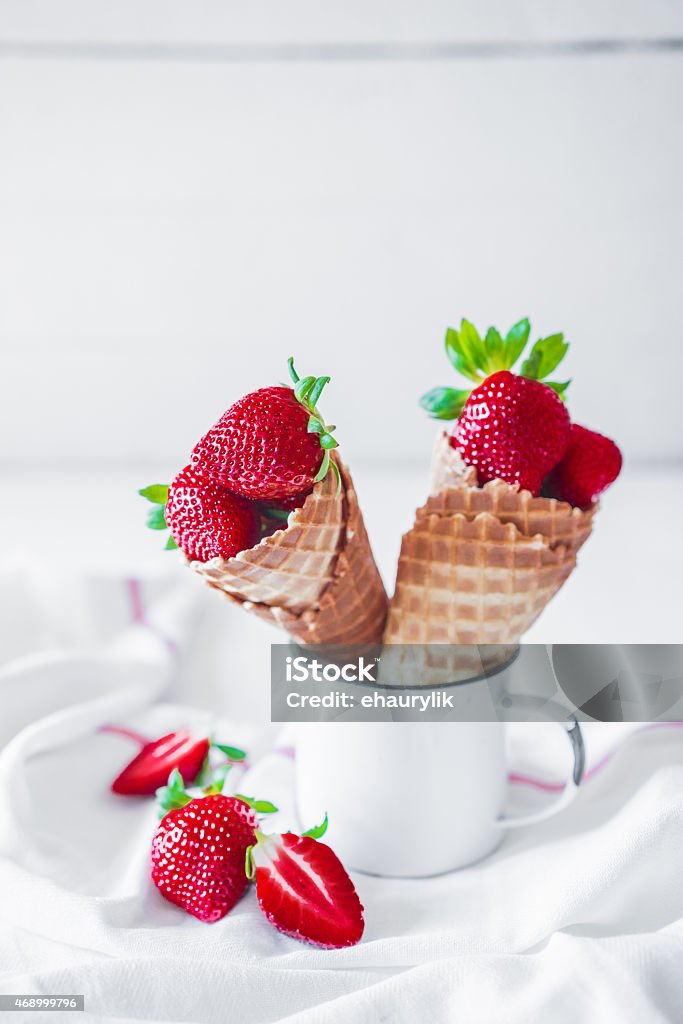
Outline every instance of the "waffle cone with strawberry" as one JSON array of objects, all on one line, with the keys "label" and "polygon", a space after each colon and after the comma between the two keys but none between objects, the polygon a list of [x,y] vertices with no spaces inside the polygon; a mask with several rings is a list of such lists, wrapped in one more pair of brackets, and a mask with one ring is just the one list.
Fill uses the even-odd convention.
[{"label": "waffle cone with strawberry", "polygon": [[[573,571],[579,550],[591,532],[598,494],[616,478],[621,467],[621,454],[610,440],[571,423],[563,398],[569,382],[546,381],[568,349],[561,334],[537,341],[518,374],[510,371],[527,344],[530,328],[527,320],[515,325],[504,338],[492,327],[484,338],[465,320],[459,332],[448,330],[445,348],[455,368],[478,385],[470,391],[440,388],[426,394],[421,403],[435,418],[457,419],[451,435],[439,433],[435,449],[429,498],[416,512],[414,526],[404,535],[384,639],[389,644],[479,645],[478,664],[488,668],[508,658],[522,637]],[[452,680],[474,674],[467,660],[473,652],[460,651],[458,665],[449,666]]]},{"label": "waffle cone with strawberry", "polygon": [[195,447],[190,463],[167,489],[155,486],[140,493],[158,505],[149,516],[152,528],[171,527],[170,545],[180,547],[187,564],[211,586],[238,605],[287,631],[292,638],[302,644],[371,644],[381,641],[388,600],[372,553],[351,476],[337,454],[333,426],[326,425],[317,407],[328,377],[299,377],[290,359],[293,387],[265,387],[237,401]]},{"label": "waffle cone with strawberry", "polygon": [[339,473],[340,486],[331,474],[316,484],[300,508],[289,513],[285,527],[265,537],[257,544],[228,559],[218,557],[206,562],[188,561],[189,565],[208,583],[245,609],[283,629],[297,642],[310,645],[376,643],[380,641],[386,616],[387,598],[371,549],[351,477],[338,456],[331,457]]}]

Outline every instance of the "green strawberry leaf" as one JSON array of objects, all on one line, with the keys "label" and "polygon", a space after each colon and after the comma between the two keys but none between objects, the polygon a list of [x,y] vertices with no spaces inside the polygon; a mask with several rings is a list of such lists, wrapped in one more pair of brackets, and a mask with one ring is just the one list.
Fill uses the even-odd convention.
[{"label": "green strawberry leaf", "polygon": [[248,880],[251,881],[255,878],[255,866],[253,858],[253,846],[249,846],[246,850],[245,857],[245,873]]},{"label": "green strawberry leaf", "polygon": [[551,373],[555,370],[566,354],[569,347],[569,343],[565,342],[563,333],[559,333],[542,339],[541,362],[541,370],[542,378],[546,378]]},{"label": "green strawberry leaf", "polygon": [[323,479],[326,475],[330,466],[330,458],[329,451],[325,450],[319,471],[314,478],[314,483],[316,483]]},{"label": "green strawberry leaf", "polygon": [[543,381],[546,385],[554,390],[563,401],[566,401],[566,390],[571,383],[571,379],[563,382],[549,381]]},{"label": "green strawberry leaf", "polygon": [[307,433],[322,433],[325,428],[323,423],[317,416],[311,415],[308,422],[307,429]]},{"label": "green strawberry leaf", "polygon": [[521,375],[531,379],[538,380],[541,363],[541,355],[534,348],[528,358],[522,363],[521,370]]},{"label": "green strawberry leaf", "polygon": [[331,378],[328,376],[323,376],[316,379],[309,396],[309,403],[314,409],[325,387],[329,383]]},{"label": "green strawberry leaf", "polygon": [[156,792],[157,801],[162,817],[167,813],[172,810],[180,808],[190,803],[193,798],[186,792],[183,777],[178,769],[174,768],[170,774],[167,785],[159,788]]},{"label": "green strawberry leaf", "polygon": [[178,548],[178,545],[172,535],[169,535],[165,548],[167,550],[174,550]]},{"label": "green strawberry leaf", "polygon": [[299,380],[294,387],[294,392],[297,399],[301,404],[308,405],[308,397],[315,383],[316,378],[312,376],[308,376]]},{"label": "green strawberry leaf", "polygon": [[447,356],[456,371],[465,377],[477,383],[481,382],[481,376],[477,370],[476,365],[472,364],[468,356],[466,355],[458,333],[454,328],[447,328],[444,342]]},{"label": "green strawberry leaf", "polygon": [[[337,497],[340,493],[342,485],[341,476],[339,469],[336,463],[331,459],[329,464],[332,471],[336,479],[336,489],[335,493]],[[327,451],[326,454],[330,454]]]},{"label": "green strawberry leaf", "polygon": [[469,362],[474,368],[486,371],[487,365],[487,354],[485,346],[475,326],[470,322],[463,318],[459,334],[460,343],[464,353]]},{"label": "green strawberry leaf", "polygon": [[139,490],[138,494],[154,504],[161,505],[166,505],[168,499],[169,489],[168,485],[160,484],[153,484]]},{"label": "green strawberry leaf", "polygon": [[202,789],[210,784],[213,772],[209,756],[208,753],[203,762],[194,784]]},{"label": "green strawberry leaf", "polygon": [[237,748],[232,746],[220,744],[214,742],[212,746],[219,750],[232,761],[244,761],[247,756],[246,752],[240,748]]},{"label": "green strawberry leaf", "polygon": [[513,366],[521,355],[527,343],[530,333],[531,327],[528,318],[525,318],[513,325],[507,333],[505,340],[505,364],[502,368],[509,369]]},{"label": "green strawberry leaf", "polygon": [[564,340],[564,335],[560,333],[540,339],[535,343],[529,356],[522,366],[522,374],[533,379],[542,380],[557,367],[564,357],[569,346]]},{"label": "green strawberry leaf", "polygon": [[419,401],[420,406],[424,409],[434,418],[444,420],[452,420],[459,417],[470,393],[470,390],[459,390],[451,388],[435,387],[421,397]]},{"label": "green strawberry leaf", "polygon": [[253,809],[260,814],[267,814],[276,813],[279,809],[269,801],[265,800],[255,800],[252,804]]},{"label": "green strawberry leaf", "polygon": [[224,784],[227,777],[232,767],[232,764],[222,764],[211,770],[208,781],[208,785],[204,789],[204,793],[207,795],[219,794],[223,792]]},{"label": "green strawberry leaf", "polygon": [[319,839],[326,833],[328,826],[328,815],[325,814],[324,820],[318,825],[301,833],[301,835],[315,839]]},{"label": "green strawberry leaf", "polygon": [[147,518],[147,527],[154,530],[162,530],[167,529],[168,525],[166,521],[164,512],[165,512],[164,506],[154,505],[156,506],[149,510]]},{"label": "green strawberry leaf", "polygon": [[506,356],[505,344],[498,330],[491,326],[488,330],[484,340],[484,345],[486,353],[486,361],[483,369],[487,372],[494,372],[504,365]]},{"label": "green strawberry leaf", "polygon": [[320,435],[320,444],[323,449],[327,451],[331,450],[338,447],[338,443],[329,433],[325,432]]},{"label": "green strawberry leaf", "polygon": [[259,814],[268,814],[277,812],[278,808],[268,800],[258,800],[238,793],[234,796],[246,804]]}]

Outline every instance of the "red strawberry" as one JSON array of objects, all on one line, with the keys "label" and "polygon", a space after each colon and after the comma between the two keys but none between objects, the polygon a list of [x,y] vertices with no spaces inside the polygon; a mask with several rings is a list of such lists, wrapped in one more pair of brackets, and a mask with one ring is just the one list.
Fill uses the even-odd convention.
[{"label": "red strawberry", "polygon": [[226,915],[245,892],[249,884],[245,872],[246,851],[255,841],[256,818],[253,810],[239,799],[216,794],[194,799],[182,807],[167,814],[160,823],[152,844],[152,879],[165,898],[204,922],[214,922]]},{"label": "red strawberry", "polygon": [[256,892],[259,903],[269,921],[284,934],[326,948],[339,948],[356,944],[362,936],[364,928],[363,909],[352,882],[338,858],[328,846],[306,835],[298,836],[292,833],[281,835],[257,835],[258,843],[250,854],[255,868]]},{"label": "red strawberry", "polygon": [[618,476],[622,467],[622,455],[616,444],[611,439],[573,423],[568,448],[562,459],[552,471],[546,482],[546,488],[553,496],[579,507],[588,507]]},{"label": "red strawberry", "polygon": [[481,385],[472,391],[453,430],[450,444],[460,449],[466,462],[476,468],[480,485],[497,478],[530,491],[534,496],[539,493],[544,478],[563,456],[570,437],[570,419],[562,400],[552,388],[538,381],[503,370],[489,376]]},{"label": "red strawberry", "polygon": [[295,384],[294,388],[280,386],[263,388],[247,395],[234,403],[196,446],[192,454],[192,464],[212,481],[248,498],[266,500],[291,498],[310,490],[316,481],[323,477],[330,465],[329,450],[338,445],[330,433],[336,428],[324,424],[316,406],[329,377],[299,379],[290,358],[290,372]]},{"label": "red strawberry", "polygon": [[246,499],[204,479],[191,465],[180,472],[170,487],[165,512],[165,518],[175,542],[191,560],[205,562],[215,557],[229,558],[253,546],[258,542],[260,534],[260,520],[256,507]]},{"label": "red strawberry", "polygon": [[177,768],[188,785],[196,779],[208,753],[210,743],[207,738],[196,738],[190,730],[186,729],[163,736],[159,739],[146,743],[138,753],[113,782],[111,788],[114,793],[121,795],[154,795],[157,789],[165,785],[172,770]]},{"label": "red strawberry", "polygon": [[538,339],[522,363],[519,375],[509,372],[525,351],[532,327],[526,318],[512,326],[505,336],[491,326],[482,338],[473,323],[463,319],[459,330],[447,328],[445,340],[446,355],[457,372],[477,385],[472,391],[445,387],[432,388],[419,402],[433,417],[444,420],[460,418],[454,427],[451,443],[462,450],[466,462],[476,467],[480,485],[496,477],[538,495],[544,477],[562,457],[569,440],[570,421],[562,401],[570,381],[547,380],[563,359],[569,347],[561,332]]}]

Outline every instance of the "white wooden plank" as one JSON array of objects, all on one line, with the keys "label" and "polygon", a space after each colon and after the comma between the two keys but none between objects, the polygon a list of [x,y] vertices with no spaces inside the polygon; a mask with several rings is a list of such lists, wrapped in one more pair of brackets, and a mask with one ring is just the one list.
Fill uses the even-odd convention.
[{"label": "white wooden plank", "polygon": [[116,0],[2,0],[0,7],[0,40],[44,42],[175,43],[233,44],[238,43],[399,43],[500,40],[511,41],[611,38],[623,39],[664,37],[683,34],[683,7],[675,0],[575,0],[571,3],[549,3],[545,0],[353,0],[323,4],[316,0],[252,0],[248,2],[205,0]]},{"label": "white wooden plank", "polygon": [[350,455],[424,457],[432,430],[415,402],[422,390],[453,378],[440,348],[444,325],[464,315],[505,326],[528,312],[541,332],[564,327],[571,339],[572,411],[577,419],[620,439],[630,457],[681,457],[680,384],[683,368],[680,340],[682,63],[674,56],[427,64],[180,66],[147,63],[7,62],[0,66],[0,282],[0,329],[10,386],[2,393],[0,457],[183,458],[191,444],[235,396],[266,381],[280,379],[291,351],[306,371],[331,373],[335,379],[326,404]]}]

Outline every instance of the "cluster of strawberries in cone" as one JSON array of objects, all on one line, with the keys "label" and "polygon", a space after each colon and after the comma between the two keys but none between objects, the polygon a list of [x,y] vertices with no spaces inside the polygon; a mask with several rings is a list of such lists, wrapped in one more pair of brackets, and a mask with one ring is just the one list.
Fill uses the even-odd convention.
[{"label": "cluster of strawberries in cone", "polygon": [[561,332],[536,341],[518,373],[510,372],[525,350],[531,332],[528,318],[516,323],[504,337],[492,326],[482,338],[473,324],[463,318],[459,331],[449,327],[445,340],[446,353],[456,371],[476,384],[472,391],[437,387],[422,397],[421,404],[435,419],[456,420],[450,443],[460,450],[466,463],[476,468],[479,485],[498,478],[534,495],[545,494],[581,508],[588,507],[618,477],[623,461],[618,447],[609,438],[571,422],[564,399],[570,382],[549,379],[562,361],[569,347]]},{"label": "cluster of strawberries in cone", "polygon": [[[466,463],[476,468],[479,486],[495,478],[536,495],[542,493],[581,508],[588,507],[618,477],[622,462],[620,450],[609,438],[571,421],[564,399],[570,382],[550,379],[567,352],[568,344],[560,333],[536,340],[519,373],[511,372],[527,346],[531,326],[525,318],[503,335],[491,326],[482,338],[472,323],[464,319],[459,330],[446,330],[446,352],[455,370],[476,384],[472,389],[435,388],[422,397],[421,404],[435,419],[456,420],[450,443],[460,450]],[[293,386],[264,387],[237,400],[195,446],[189,463],[169,486],[153,485],[140,492],[156,505],[147,523],[154,529],[170,528],[169,548],[179,546],[191,561],[206,562],[216,557],[227,559],[257,544],[263,536],[281,527],[291,510],[301,507],[316,483],[337,466],[329,454],[338,445],[317,407],[329,377],[299,377],[290,358],[289,365]]]},{"label": "cluster of strawberries in cone", "polygon": [[338,445],[332,434],[334,426],[326,426],[316,406],[330,377],[299,377],[290,358],[289,366],[293,387],[275,386],[262,388],[237,400],[195,446],[189,464],[177,475],[170,487],[155,484],[140,493],[155,505],[147,524],[154,529],[170,528],[169,547],[180,547],[191,561],[206,562],[216,557],[227,559],[257,544],[262,537],[282,525],[291,510],[301,507],[316,482],[321,481],[330,469],[336,470],[329,453]]}]

